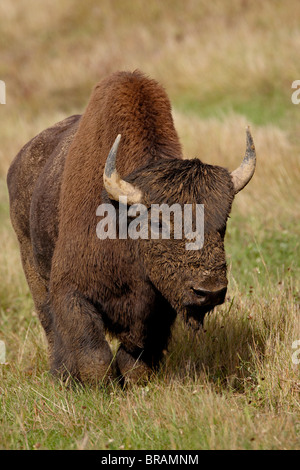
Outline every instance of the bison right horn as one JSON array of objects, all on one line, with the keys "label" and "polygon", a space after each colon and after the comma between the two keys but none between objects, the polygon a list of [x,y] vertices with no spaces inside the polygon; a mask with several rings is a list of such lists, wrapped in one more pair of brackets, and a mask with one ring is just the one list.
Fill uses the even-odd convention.
[{"label": "bison right horn", "polygon": [[106,162],[103,176],[104,186],[107,192],[111,199],[118,201],[120,197],[125,196],[127,197],[127,202],[129,205],[136,204],[140,203],[142,199],[142,192],[131,184],[122,179],[119,175],[116,168],[116,158],[119,144],[121,138],[121,134],[119,134],[116,139],[110,151]]},{"label": "bison right horn", "polygon": [[243,160],[240,166],[235,170],[231,174],[235,192],[235,194],[245,187],[251,179],[254,173],[256,164],[256,154],[252,136],[250,132],[249,125],[246,128],[246,152]]}]

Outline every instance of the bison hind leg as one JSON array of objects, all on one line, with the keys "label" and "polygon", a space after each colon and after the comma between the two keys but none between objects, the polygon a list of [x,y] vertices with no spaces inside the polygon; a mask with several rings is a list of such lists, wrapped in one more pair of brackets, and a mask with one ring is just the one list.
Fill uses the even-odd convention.
[{"label": "bison hind leg", "polygon": [[40,275],[35,266],[31,242],[28,238],[18,234],[22,264],[25,275],[34,303],[37,315],[44,330],[48,344],[50,354],[51,354],[53,343],[52,316],[48,304],[48,288],[47,283]]}]

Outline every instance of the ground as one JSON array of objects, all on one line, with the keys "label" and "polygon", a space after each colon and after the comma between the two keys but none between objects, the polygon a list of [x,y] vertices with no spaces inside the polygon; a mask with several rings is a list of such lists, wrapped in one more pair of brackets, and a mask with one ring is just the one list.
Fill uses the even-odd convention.
[{"label": "ground", "polygon": [[[300,339],[299,304],[299,250],[300,106],[292,103],[292,81],[300,79],[297,60],[300,45],[299,2],[266,1],[260,4],[244,0],[206,2],[197,0],[138,2],[126,0],[98,1],[45,0],[42,7],[36,0],[19,0],[0,4],[1,53],[0,78],[6,82],[6,105],[0,105],[1,124],[0,133],[0,233],[2,249],[0,255],[0,339],[6,343],[7,363],[0,366],[0,449],[297,449],[300,441],[299,380],[300,364],[295,342]],[[170,348],[157,375],[146,385],[123,390],[114,382],[107,388],[68,387],[53,381],[48,371],[46,345],[22,271],[16,238],[10,224],[5,178],[9,164],[20,148],[38,132],[69,115],[83,112],[94,84],[112,71],[137,68],[161,82],[170,96],[176,125],[186,157],[200,157],[205,163],[219,164],[233,170],[240,163],[245,147],[245,125],[250,124],[257,151],[257,170],[252,181],[235,199],[226,237],[226,249],[229,268],[229,288],[226,303],[213,312],[198,335],[186,330],[179,319],[176,323]]]}]

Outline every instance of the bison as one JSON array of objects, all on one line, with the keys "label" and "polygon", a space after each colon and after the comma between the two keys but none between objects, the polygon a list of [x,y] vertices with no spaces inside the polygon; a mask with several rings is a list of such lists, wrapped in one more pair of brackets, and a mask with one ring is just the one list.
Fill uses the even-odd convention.
[{"label": "bison", "polygon": [[[245,156],[239,168],[231,173],[224,168],[203,163],[198,159],[184,159],[180,142],[172,119],[170,102],[164,89],[155,81],[137,72],[116,72],[96,85],[83,115],[74,115],[41,132],[22,148],[10,166],[7,179],[9,191],[11,220],[19,242],[23,267],[36,309],[47,338],[52,373],[64,377],[70,376],[84,383],[94,383],[112,377],[116,365],[119,376],[130,381],[137,381],[150,375],[157,367],[167,346],[176,316],[180,314],[189,322],[200,325],[206,313],[224,302],[227,286],[224,240],[227,220],[235,194],[247,184],[254,173],[256,160],[255,150],[249,128]],[[95,233],[99,217],[95,214],[100,203],[111,203],[118,214],[120,196],[127,196],[127,211],[133,204],[142,203],[148,208],[153,204],[204,204],[204,246],[198,250],[186,250],[185,240],[173,238],[99,239]],[[114,359],[106,336],[107,332],[118,339],[119,347]]]}]

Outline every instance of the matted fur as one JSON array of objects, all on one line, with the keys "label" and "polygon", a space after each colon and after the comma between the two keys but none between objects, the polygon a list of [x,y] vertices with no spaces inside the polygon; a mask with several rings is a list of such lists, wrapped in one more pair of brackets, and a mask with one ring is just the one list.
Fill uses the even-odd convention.
[{"label": "matted fur", "polygon": [[[224,241],[226,225],[234,194],[230,173],[223,168],[204,164],[198,160],[183,160],[181,147],[173,122],[170,103],[164,90],[159,84],[137,71],[133,73],[119,72],[100,82],[94,89],[83,116],[73,116],[44,131],[28,143],[18,154],[10,167],[8,178],[12,222],[18,237],[24,269],[41,322],[45,330],[49,344],[51,370],[61,375],[70,374],[81,381],[96,382],[111,375],[112,353],[104,335],[108,331],[119,339],[120,345],[116,358],[118,368],[123,377],[135,380],[147,375],[157,366],[168,343],[172,325],[178,313],[201,324],[205,314],[215,305],[196,306],[190,299],[195,285],[212,292],[227,286]],[[118,133],[122,135],[117,158],[117,170],[123,178],[140,188],[143,194],[143,203],[149,206],[153,203],[205,204],[205,246],[199,251],[186,251],[185,240],[99,240],[96,235],[97,218],[96,210],[100,203],[110,201],[103,187],[103,172],[107,155]]]}]

